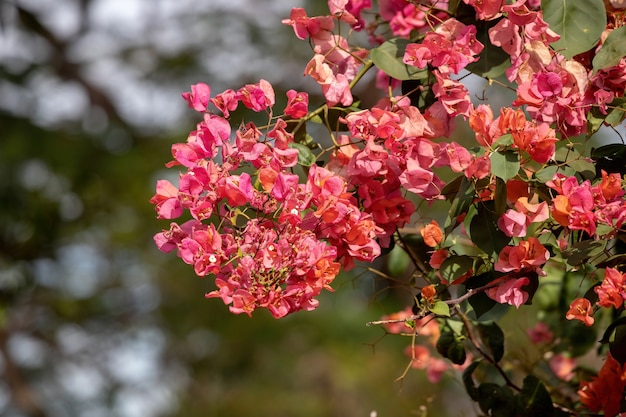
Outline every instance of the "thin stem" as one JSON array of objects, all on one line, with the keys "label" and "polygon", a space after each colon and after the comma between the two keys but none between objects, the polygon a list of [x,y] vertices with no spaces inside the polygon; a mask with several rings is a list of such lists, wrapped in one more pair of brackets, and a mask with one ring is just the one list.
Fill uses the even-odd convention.
[{"label": "thin stem", "polygon": [[461,311],[459,307],[455,305],[454,308],[458,316],[461,320],[468,335],[468,338],[474,347],[480,354],[484,358],[491,364],[494,366],[505,381],[506,385],[519,392],[522,389],[511,380],[506,373],[494,359],[481,348],[473,333],[471,328],[472,326],[469,320],[465,314]]}]

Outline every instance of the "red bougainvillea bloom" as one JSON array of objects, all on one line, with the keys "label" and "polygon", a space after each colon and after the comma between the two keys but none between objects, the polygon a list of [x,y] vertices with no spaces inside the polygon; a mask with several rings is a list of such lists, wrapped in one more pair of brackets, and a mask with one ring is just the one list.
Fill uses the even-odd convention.
[{"label": "red bougainvillea bloom", "polygon": [[622,409],[621,406],[624,399],[624,389],[626,386],[626,365],[622,365],[607,352],[607,357],[597,376],[590,381],[585,381],[581,382],[581,387],[578,392],[580,399],[583,405],[593,412],[604,411],[604,416],[618,416]]},{"label": "red bougainvillea bloom", "polygon": [[442,263],[449,257],[449,253],[448,249],[437,249],[431,253],[429,264],[432,268],[436,269],[440,268]]},{"label": "red bougainvillea bloom", "polygon": [[298,92],[292,89],[287,91],[286,95],[288,99],[287,105],[285,109],[285,114],[295,119],[300,118],[304,116],[308,113],[308,108],[309,98],[307,92]]},{"label": "red bougainvillea bloom", "polygon": [[623,307],[626,300],[626,274],[620,273],[616,268],[605,268],[605,276],[600,286],[594,287],[594,291],[598,294],[599,298],[597,304],[603,307],[608,307],[612,306],[617,309]]},{"label": "red bougainvillea bloom", "polygon": [[582,322],[587,326],[591,326],[594,322],[593,313],[593,309],[591,303],[588,299],[584,298],[577,298],[570,304],[570,308],[566,314],[566,319],[571,320],[578,320]]}]

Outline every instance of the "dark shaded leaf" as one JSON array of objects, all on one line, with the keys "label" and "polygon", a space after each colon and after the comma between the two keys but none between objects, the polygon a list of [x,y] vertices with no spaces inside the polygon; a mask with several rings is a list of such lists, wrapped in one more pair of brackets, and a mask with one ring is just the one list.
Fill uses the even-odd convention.
[{"label": "dark shaded leaf", "polygon": [[482,323],[478,323],[476,327],[483,343],[488,350],[495,362],[499,362],[502,358],[504,353],[504,334],[498,325],[494,322],[486,322]]},{"label": "dark shaded leaf", "polygon": [[607,242],[606,240],[584,240],[571,246],[563,251],[563,256],[566,258],[568,265],[575,266],[583,264],[588,259],[601,253],[605,250]]},{"label": "dark shaded leaf", "polygon": [[500,19],[488,21],[475,20],[472,22],[477,28],[476,38],[485,46],[479,56],[479,60],[470,64],[465,68],[469,71],[485,78],[495,78],[503,74],[510,65],[510,56],[503,49],[492,44],[489,38],[489,30],[497,24]]},{"label": "dark shaded leaf", "polygon": [[472,400],[478,401],[479,397],[479,393],[478,389],[475,384],[472,376],[477,367],[480,365],[481,361],[480,359],[474,361],[465,369],[463,373],[462,378],[466,391]]},{"label": "dark shaded leaf", "polygon": [[547,390],[544,385],[539,379],[532,375],[529,375],[524,378],[522,389],[518,397],[518,405],[521,410],[520,415],[531,417],[553,417],[554,411],[551,398]]},{"label": "dark shaded leaf", "polygon": [[487,201],[471,206],[465,220],[466,229],[471,239],[476,245],[479,248],[492,257],[496,258],[501,250],[508,245],[511,239],[498,228],[497,223],[498,215],[496,214],[494,201]]}]

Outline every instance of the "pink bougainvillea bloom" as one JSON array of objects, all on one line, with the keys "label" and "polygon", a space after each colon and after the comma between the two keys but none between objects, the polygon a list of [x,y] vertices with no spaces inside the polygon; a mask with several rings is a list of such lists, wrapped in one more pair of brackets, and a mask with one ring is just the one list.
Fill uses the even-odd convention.
[{"label": "pink bougainvillea bloom", "polygon": [[556,353],[549,361],[549,366],[556,376],[561,379],[565,381],[570,381],[575,375],[574,371],[577,366],[576,360],[568,356],[566,356],[561,353]]},{"label": "pink bougainvillea bloom", "polygon": [[462,0],[467,4],[472,6],[476,11],[476,18],[482,20],[492,20],[501,15],[501,9],[505,2],[504,0]]},{"label": "pink bougainvillea bloom", "polygon": [[339,16],[341,20],[352,26],[356,30],[360,30],[364,28],[365,22],[361,16],[361,11],[364,9],[371,8],[372,4],[371,0],[328,0],[328,7],[332,15]]},{"label": "pink bougainvillea bloom", "polygon": [[588,299],[584,298],[577,298],[571,303],[568,311],[566,314],[566,319],[571,320],[579,320],[587,326],[591,326],[594,322],[593,313],[593,309],[591,303]]},{"label": "pink bougainvillea bloom", "polygon": [[425,369],[428,381],[434,384],[439,383],[444,373],[451,368],[450,366],[445,360],[433,357],[427,347],[422,345],[416,345],[405,348],[406,355],[412,358],[411,366],[416,369]]},{"label": "pink bougainvillea bloom", "polygon": [[487,289],[485,293],[492,299],[502,304],[506,304],[513,305],[517,308],[528,300],[529,294],[521,288],[531,283],[528,277],[522,277],[524,278],[510,279],[494,287]]},{"label": "pink bougainvillea bloom", "polygon": [[554,335],[548,326],[545,322],[538,322],[534,327],[527,329],[527,334],[529,338],[533,344],[548,343],[552,342],[554,339]]},{"label": "pink bougainvillea bloom", "polygon": [[469,93],[465,85],[458,81],[451,79],[435,70],[434,72],[437,81],[432,87],[433,92],[443,106],[446,112],[452,117],[459,115],[469,118],[471,112],[473,108]]},{"label": "pink bougainvillea bloom", "polygon": [[325,31],[332,31],[334,27],[334,22],[331,16],[308,17],[306,11],[301,8],[292,8],[289,19],[283,19],[282,23],[286,25],[292,26],[297,37],[303,40],[307,39],[309,36],[314,37]]},{"label": "pink bougainvillea bloom", "polygon": [[515,210],[509,209],[505,213],[501,215],[497,222],[499,229],[503,231],[507,236],[512,237],[522,237],[526,236],[526,231],[528,223],[527,221],[528,219],[526,215]]},{"label": "pink bougainvillea bloom", "polygon": [[234,111],[237,107],[239,102],[238,94],[232,89],[228,89],[218,94],[210,100],[216,108],[222,112],[224,117],[227,118],[230,116],[230,111]]},{"label": "pink bougainvillea bloom", "polygon": [[260,80],[260,82],[256,84],[248,84],[238,90],[238,98],[246,107],[256,112],[265,110],[273,106],[275,102],[275,95],[274,90],[270,83],[264,80]]},{"label": "pink bougainvillea bloom", "polygon": [[514,205],[516,210],[526,215],[528,219],[528,223],[541,222],[546,221],[549,217],[549,208],[547,202],[536,203],[530,203],[527,196],[523,196],[518,198]]},{"label": "pink bougainvillea bloom", "polygon": [[186,92],[182,93],[182,97],[188,102],[189,107],[199,112],[206,112],[210,96],[210,88],[207,84],[203,83],[198,83],[191,86],[191,92]]},{"label": "pink bougainvillea bloom", "polygon": [[174,219],[179,217],[182,215],[183,209],[178,197],[179,190],[170,182],[166,180],[158,180],[156,187],[156,194],[151,198],[150,203],[155,204],[155,208],[158,214],[158,219]]}]

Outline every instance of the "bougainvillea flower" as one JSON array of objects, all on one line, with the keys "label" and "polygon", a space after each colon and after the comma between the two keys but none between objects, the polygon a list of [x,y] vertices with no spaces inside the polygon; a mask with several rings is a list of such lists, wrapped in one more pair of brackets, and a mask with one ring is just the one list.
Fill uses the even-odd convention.
[{"label": "bougainvillea flower", "polygon": [[518,308],[528,300],[529,294],[521,288],[531,283],[528,277],[522,277],[524,278],[510,279],[494,287],[490,288],[485,291],[486,295],[499,303],[512,305]]},{"label": "bougainvillea flower", "polygon": [[199,112],[206,112],[210,96],[210,88],[207,84],[203,83],[198,83],[191,86],[191,92],[186,92],[182,93],[182,97],[188,102],[189,107]]},{"label": "bougainvillea flower", "polygon": [[591,303],[588,299],[584,298],[577,298],[570,304],[570,308],[566,314],[566,319],[571,320],[579,320],[587,326],[591,326],[594,322],[593,313],[593,309]]},{"label": "bougainvillea flower", "polygon": [[439,225],[436,220],[432,220],[431,222],[420,229],[420,233],[422,236],[426,245],[433,248],[438,246],[441,242],[443,238],[442,231]]}]

